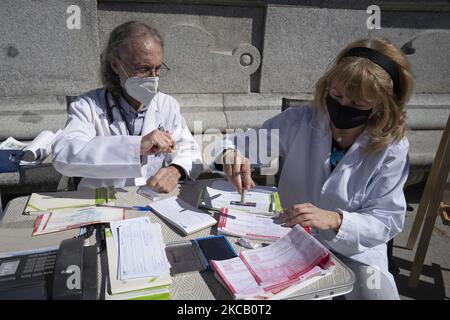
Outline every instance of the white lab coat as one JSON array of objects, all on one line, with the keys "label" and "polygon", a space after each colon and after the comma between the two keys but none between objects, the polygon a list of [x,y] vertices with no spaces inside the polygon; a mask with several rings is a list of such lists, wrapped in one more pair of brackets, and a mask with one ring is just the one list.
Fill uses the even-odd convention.
[{"label": "white lab coat", "polygon": [[[279,137],[279,153],[284,162],[280,177],[279,186],[280,197],[283,207],[309,202],[322,209],[343,213],[342,224],[337,234],[333,231],[314,231],[317,238],[332,250],[350,258],[377,268],[387,276],[395,288],[394,279],[388,271],[387,248],[386,243],[402,230],[404,223],[406,204],[403,192],[403,187],[408,175],[409,166],[408,157],[409,144],[406,138],[397,143],[389,145],[385,150],[373,155],[365,155],[362,149],[368,145],[368,136],[365,131],[360,135],[330,175],[330,158],[332,138],[328,114],[312,107],[289,109],[264,123],[263,129],[279,129],[279,133],[270,131],[267,137]],[[233,147],[232,139],[227,139],[214,150],[213,159],[218,156],[224,147]],[[258,146],[266,135],[259,136],[260,128],[257,134],[248,132],[247,136],[258,136]],[[243,149],[241,144],[240,152],[246,152],[254,164],[256,152],[248,154],[248,150]],[[239,139],[243,139],[242,133]],[[274,158],[275,154],[268,158]]]},{"label": "white lab coat", "polygon": [[[126,124],[121,115],[115,101],[109,91],[106,98],[105,89],[96,89],[80,96],[70,106],[66,125],[58,139],[53,145],[53,164],[57,171],[66,176],[73,177],[83,177],[78,188],[95,188],[105,186],[111,186],[120,187],[132,185],[143,185],[166,163],[176,164],[182,167],[190,179],[195,179],[203,169],[200,151],[181,114],[179,105],[174,98],[161,92],[157,93],[151,102],[146,113],[141,136],[133,136],[128,134]],[[177,150],[174,154],[144,156],[140,157],[140,143],[143,135],[151,132],[161,126],[169,131],[177,143]],[[112,113],[108,113],[108,105]]]}]

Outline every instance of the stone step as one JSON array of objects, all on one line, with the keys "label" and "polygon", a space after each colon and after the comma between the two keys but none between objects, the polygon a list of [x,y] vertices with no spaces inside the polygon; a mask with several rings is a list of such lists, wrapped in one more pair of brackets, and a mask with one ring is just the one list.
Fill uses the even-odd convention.
[{"label": "stone step", "polygon": [[410,130],[405,134],[408,138],[410,145],[409,152],[410,162],[410,166],[425,167],[431,166],[435,156],[443,131],[444,130]]}]

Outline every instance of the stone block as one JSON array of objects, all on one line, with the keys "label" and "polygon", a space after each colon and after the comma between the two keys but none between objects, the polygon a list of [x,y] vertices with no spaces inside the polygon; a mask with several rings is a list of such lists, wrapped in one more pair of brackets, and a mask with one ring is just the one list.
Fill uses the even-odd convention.
[{"label": "stone block", "polygon": [[[31,95],[77,95],[85,91],[91,90],[99,85],[98,77],[99,63],[97,13],[95,0],[50,0],[46,1],[4,0],[1,5],[0,16],[2,31],[0,38],[0,96]],[[66,11],[71,4],[80,7],[80,29],[68,29],[66,20],[72,15]]]},{"label": "stone block", "polygon": [[223,109],[223,96],[220,94],[175,94],[174,97],[180,105],[182,115],[183,115],[191,132],[199,133],[209,129],[225,130],[227,127],[227,121]]},{"label": "stone block", "polygon": [[165,41],[164,60],[171,69],[168,75],[160,80],[161,90],[170,93],[223,93],[236,92],[245,93],[250,91],[252,74],[259,68],[261,59],[260,55],[262,36],[259,31],[262,27],[263,15],[263,8],[221,6],[161,4],[145,3],[100,3],[98,9],[100,37],[100,45],[104,47],[113,28],[129,20],[137,20],[148,24],[158,29]]},{"label": "stone block", "polygon": [[410,166],[415,166],[422,167],[427,166],[431,167],[433,161],[443,132],[443,130],[409,130],[406,134],[410,144],[409,151],[410,162]]},{"label": "stone block", "polygon": [[0,127],[0,141],[12,136],[19,140],[33,140],[42,130],[49,130],[54,132],[64,127],[67,117],[67,111],[65,97],[45,96],[24,96],[20,97],[0,97],[0,117],[2,125]]},{"label": "stone block", "polygon": [[313,92],[315,83],[326,70],[336,56],[348,43],[361,38],[376,36],[386,37],[399,47],[409,48],[409,55],[416,81],[416,92],[420,93],[425,92],[448,93],[450,86],[450,61],[448,57],[450,42],[450,12],[425,12],[421,10],[412,12],[381,10],[381,30],[368,30],[366,23],[368,16],[363,8],[358,10],[338,7],[332,9],[289,6],[274,6],[268,5],[266,18],[261,79],[261,92]]},{"label": "stone block", "polygon": [[409,128],[415,130],[435,130],[442,129],[445,127],[448,118],[450,114],[450,106],[446,108],[419,107],[415,106],[411,106],[407,108],[407,123]]},{"label": "stone block", "polygon": [[366,17],[365,11],[355,10],[297,7],[293,6],[272,6],[268,5],[267,9],[264,38],[263,58],[261,76],[261,93],[268,93],[287,92],[294,93],[313,93],[315,83],[326,70],[337,54],[345,45],[356,39],[367,36]]},{"label": "stone block", "polygon": [[450,114],[450,94],[415,94],[411,99],[406,109],[407,113],[407,120],[408,128],[414,130],[442,130],[446,127],[447,120]]},{"label": "stone block", "polygon": [[275,116],[281,112],[281,105],[282,97],[295,99],[308,100],[313,98],[309,95],[298,95],[263,94],[259,94],[254,93],[250,94],[228,94],[224,95],[224,110],[228,123],[228,128],[236,129],[240,128],[241,129],[261,127],[266,120]]},{"label": "stone block", "polygon": [[450,93],[450,61],[449,57],[450,45],[450,12],[387,12],[381,11],[381,29],[371,31],[371,35],[386,37],[399,47],[403,47],[408,54],[408,58],[411,63],[415,80],[415,92],[420,93]]}]

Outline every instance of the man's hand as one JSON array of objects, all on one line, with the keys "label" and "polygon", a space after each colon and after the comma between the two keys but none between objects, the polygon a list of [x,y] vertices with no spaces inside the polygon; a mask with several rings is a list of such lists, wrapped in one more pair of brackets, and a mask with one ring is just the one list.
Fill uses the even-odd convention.
[{"label": "man's hand", "polygon": [[234,185],[238,192],[242,193],[243,188],[247,190],[255,187],[255,183],[253,181],[251,177],[251,170],[250,163],[249,159],[245,158],[238,150],[232,149],[227,149],[223,155],[223,169],[226,176],[230,183]]},{"label": "man's hand", "polygon": [[319,230],[325,230],[332,229],[338,232],[342,222],[342,215],[336,212],[323,210],[309,203],[305,203],[303,204],[298,204],[284,210],[281,217],[283,221],[287,227],[291,227],[297,224],[303,227],[313,227]]},{"label": "man's hand", "polygon": [[157,128],[150,133],[144,136],[141,141],[140,150],[140,155],[149,155],[162,153],[171,153],[176,151],[176,143],[170,134],[170,133],[162,131]]},{"label": "man's hand", "polygon": [[162,168],[151,178],[147,181],[147,185],[154,190],[158,192],[167,193],[172,191],[176,187],[181,176],[177,168],[173,166],[167,166],[169,167]]}]

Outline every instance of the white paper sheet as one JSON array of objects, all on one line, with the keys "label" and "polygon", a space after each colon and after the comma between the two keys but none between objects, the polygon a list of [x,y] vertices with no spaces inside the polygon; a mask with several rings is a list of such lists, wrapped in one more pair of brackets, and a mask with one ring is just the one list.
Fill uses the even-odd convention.
[{"label": "white paper sheet", "polygon": [[236,210],[224,208],[221,214],[218,226],[218,233],[242,237],[246,237],[251,239],[268,240],[276,241],[288,233],[292,229],[287,227],[283,227],[279,219],[275,217],[271,217],[264,215],[260,215],[252,213],[247,213]]},{"label": "white paper sheet", "polygon": [[7,139],[0,144],[0,150],[21,150],[27,146],[27,144],[19,141],[15,139],[12,137],[8,137]]},{"label": "white paper sheet", "polygon": [[194,207],[182,200],[176,197],[169,197],[159,201],[149,203],[149,206],[155,211],[164,219],[176,226],[185,234],[189,234],[211,226],[218,222],[210,215]]},{"label": "white paper sheet", "polygon": [[24,153],[23,160],[24,164],[28,164],[25,162],[31,162],[31,164],[36,161],[41,161],[51,153],[51,148],[52,144],[59,134],[60,134],[61,130],[59,130],[55,133],[47,130],[44,130],[26,147],[23,149]]},{"label": "white paper sheet", "polygon": [[229,208],[247,212],[254,212],[261,213],[270,211],[271,203],[271,195],[277,190],[274,188],[257,186],[253,189],[246,191],[246,202],[252,202],[257,203],[255,207],[236,205],[230,204],[231,201],[241,202],[241,196],[229,182],[222,180],[214,182],[211,187],[206,187],[206,192],[204,200],[206,206],[212,208],[219,210],[221,208]]},{"label": "white paper sheet", "polygon": [[170,273],[170,266],[165,252],[161,229],[160,225],[151,223],[148,217],[132,219],[111,223],[111,229],[116,243],[118,243],[119,263],[119,279],[124,280],[147,277],[151,277],[158,276]]}]

